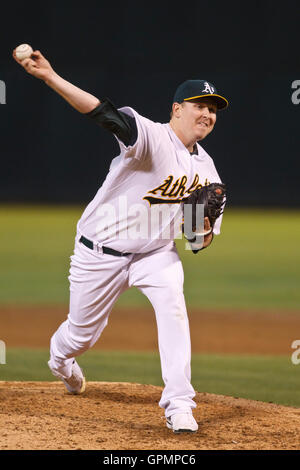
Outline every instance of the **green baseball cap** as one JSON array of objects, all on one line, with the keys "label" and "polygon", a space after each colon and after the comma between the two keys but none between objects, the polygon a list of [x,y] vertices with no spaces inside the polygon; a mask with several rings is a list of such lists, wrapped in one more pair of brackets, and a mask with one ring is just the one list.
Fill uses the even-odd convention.
[{"label": "green baseball cap", "polygon": [[205,80],[188,80],[179,85],[173,98],[173,102],[182,103],[183,101],[187,101],[199,98],[209,97],[213,98],[216,103],[218,110],[225,109],[229,104],[227,99],[217,93],[215,86]]}]

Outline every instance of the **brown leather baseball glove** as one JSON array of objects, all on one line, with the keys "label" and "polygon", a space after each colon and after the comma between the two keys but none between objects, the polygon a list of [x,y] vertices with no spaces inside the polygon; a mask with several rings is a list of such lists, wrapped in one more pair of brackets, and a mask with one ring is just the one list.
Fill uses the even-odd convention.
[{"label": "brown leather baseball glove", "polygon": [[[191,195],[183,200],[184,208],[184,222],[182,226],[182,230],[188,240],[192,242],[196,240],[196,236],[205,236],[212,232],[217,218],[223,213],[223,208],[225,203],[226,187],[224,183],[212,183],[195,190],[191,194]],[[200,212],[199,210],[201,204],[203,207],[203,219],[208,216],[211,228],[207,231],[200,230],[199,223],[203,225],[204,221],[199,216]],[[187,204],[190,208],[186,207]]]}]

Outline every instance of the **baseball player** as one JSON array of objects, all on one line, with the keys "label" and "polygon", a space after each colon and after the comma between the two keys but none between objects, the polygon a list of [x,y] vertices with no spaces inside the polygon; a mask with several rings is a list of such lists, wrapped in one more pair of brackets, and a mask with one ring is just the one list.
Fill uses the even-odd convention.
[{"label": "baseball player", "polygon": [[[121,153],[112,160],[106,179],[84,211],[77,225],[74,253],[71,257],[70,276],[70,300],[68,316],[51,338],[49,366],[53,374],[61,379],[70,393],[79,394],[85,391],[85,377],[75,358],[95,344],[108,322],[109,315],[119,295],[132,286],[136,287],[150,300],[155,312],[164,389],[158,406],[164,409],[167,427],[175,432],[194,432],[199,428],[191,411],[197,406],[193,399],[195,392],[191,384],[191,351],[189,325],[183,290],[183,270],[174,240],[180,230],[182,219],[182,201],[196,190],[213,182],[221,182],[213,161],[199,144],[215,127],[217,111],[228,106],[228,101],[218,94],[214,85],[204,80],[187,80],[177,88],[173,101],[170,122],[164,124],[149,120],[130,107],[116,108],[109,99],[99,99],[69,83],[56,73],[41,52],[36,50],[29,58],[19,60],[13,51],[14,59],[30,74],[42,80],[81,113],[112,133],[119,143]],[[192,249],[196,252],[209,246],[215,234],[219,234],[222,216],[218,218],[212,230],[208,217],[205,217],[200,246],[198,238]]]}]

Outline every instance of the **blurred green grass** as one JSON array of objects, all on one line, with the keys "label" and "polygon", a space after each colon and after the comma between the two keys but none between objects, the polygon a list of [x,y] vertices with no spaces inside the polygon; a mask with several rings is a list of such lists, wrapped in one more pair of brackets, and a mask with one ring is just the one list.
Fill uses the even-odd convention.
[{"label": "blurred green grass", "polygon": [[[281,404],[289,406],[300,407],[300,366],[293,365],[289,356],[225,355],[213,355],[195,354],[192,358],[192,381],[195,391],[219,394]],[[83,369],[88,381],[131,382],[163,386],[158,353],[141,353],[118,351],[111,352],[90,350],[78,358],[78,362]],[[31,381],[48,381],[57,380],[51,373],[47,365],[49,354],[48,350],[8,349],[6,357],[7,365],[0,365],[0,380]]]},{"label": "blurred green grass", "polygon": [[[299,310],[300,300],[300,252],[299,248],[300,230],[300,210],[261,210],[247,209],[239,210],[228,207],[225,212],[222,227],[222,235],[215,238],[212,246],[196,255],[185,249],[185,243],[182,239],[176,242],[185,270],[185,296],[188,307],[207,309],[230,309]],[[1,231],[0,236],[0,304],[67,304],[69,295],[68,275],[69,267],[69,259],[72,254],[77,223],[84,208],[80,207],[50,206],[25,206],[1,205],[0,210]],[[135,307],[149,306],[149,301],[134,288],[123,294],[117,302],[117,306]]]}]

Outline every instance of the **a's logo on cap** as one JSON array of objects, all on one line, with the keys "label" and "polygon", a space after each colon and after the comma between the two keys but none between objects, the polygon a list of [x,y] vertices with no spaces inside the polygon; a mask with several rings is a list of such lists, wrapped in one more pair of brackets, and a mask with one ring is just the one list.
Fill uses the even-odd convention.
[{"label": "a's logo on cap", "polygon": [[207,83],[209,82],[204,82],[205,87],[203,91],[202,89],[202,92],[213,94],[214,92],[214,88]]}]

